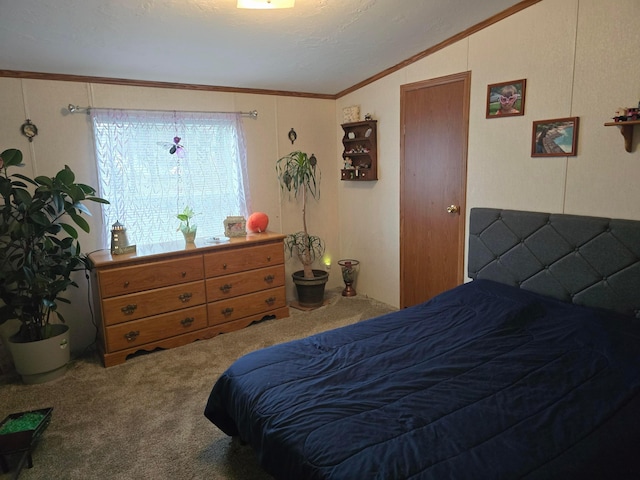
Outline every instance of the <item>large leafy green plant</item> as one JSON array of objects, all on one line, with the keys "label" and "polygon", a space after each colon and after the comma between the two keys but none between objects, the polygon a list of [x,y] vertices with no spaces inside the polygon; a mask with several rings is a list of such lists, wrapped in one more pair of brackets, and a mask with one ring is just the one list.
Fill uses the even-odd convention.
[{"label": "large leafy green plant", "polygon": [[87,185],[75,182],[75,174],[67,165],[53,177],[38,176],[33,179],[21,174],[8,175],[8,168],[22,166],[22,152],[16,149],[7,149],[0,154],[0,194],[4,201],[0,208],[0,299],[3,304],[0,308],[0,324],[15,318],[22,323],[17,339],[23,342],[36,341],[49,337],[52,315],[63,323],[64,319],[57,309],[59,302],[70,303],[59,295],[71,286],[79,286],[70,278],[73,272],[90,268],[87,258],[82,254],[76,226],[88,233],[91,229],[82,214],[91,214],[82,201],[109,203],[95,195],[95,189]]},{"label": "large leafy green plant", "polygon": [[295,198],[302,197],[302,211],[303,231],[288,235],[285,239],[284,243],[288,253],[297,256],[303,266],[304,278],[314,279],[312,265],[316,259],[321,258],[325,250],[324,242],[318,237],[308,233],[306,218],[307,195],[311,195],[314,199],[319,199],[320,193],[319,186],[320,172],[317,168],[317,159],[313,154],[309,157],[305,152],[295,151],[277,160],[276,165],[277,175],[282,189],[294,194]]}]

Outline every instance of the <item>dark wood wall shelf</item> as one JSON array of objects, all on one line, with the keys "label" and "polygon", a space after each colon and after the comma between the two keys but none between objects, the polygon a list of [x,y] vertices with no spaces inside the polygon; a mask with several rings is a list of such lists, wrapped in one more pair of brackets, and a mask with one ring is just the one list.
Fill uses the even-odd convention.
[{"label": "dark wood wall shelf", "polygon": [[635,125],[640,125],[640,120],[633,120],[629,121],[613,122],[608,122],[603,125],[608,126],[615,126],[620,127],[621,133],[623,135],[624,139],[625,150],[628,152],[632,152],[632,145],[634,129]]},{"label": "dark wood wall shelf", "polygon": [[341,170],[341,180],[350,181],[368,181],[377,180],[377,120],[366,121],[346,123],[341,125],[344,131],[344,135],[342,141],[344,148],[342,156],[344,161],[344,166]]}]

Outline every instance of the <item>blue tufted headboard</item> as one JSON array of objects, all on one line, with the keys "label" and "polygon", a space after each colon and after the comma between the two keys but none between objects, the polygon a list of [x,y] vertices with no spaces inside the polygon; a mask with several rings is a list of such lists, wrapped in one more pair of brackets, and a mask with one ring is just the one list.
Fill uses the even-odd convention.
[{"label": "blue tufted headboard", "polygon": [[489,279],[577,304],[616,311],[640,317],[640,221],[613,219],[563,214],[555,214],[486,208],[472,208],[470,216],[468,274],[471,279]]}]

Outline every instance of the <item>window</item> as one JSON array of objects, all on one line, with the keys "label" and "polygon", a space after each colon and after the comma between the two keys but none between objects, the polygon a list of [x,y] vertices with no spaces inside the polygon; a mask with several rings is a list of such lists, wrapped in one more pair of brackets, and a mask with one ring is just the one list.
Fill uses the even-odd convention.
[{"label": "window", "polygon": [[103,246],[107,248],[111,227],[117,220],[125,226],[130,243],[145,244],[182,240],[176,215],[189,206],[197,213],[193,223],[198,224],[198,238],[223,235],[224,229],[223,221],[228,216],[236,215],[247,216],[249,205],[246,153],[241,114],[99,109],[91,108],[93,125],[100,195],[111,203],[103,206]]}]

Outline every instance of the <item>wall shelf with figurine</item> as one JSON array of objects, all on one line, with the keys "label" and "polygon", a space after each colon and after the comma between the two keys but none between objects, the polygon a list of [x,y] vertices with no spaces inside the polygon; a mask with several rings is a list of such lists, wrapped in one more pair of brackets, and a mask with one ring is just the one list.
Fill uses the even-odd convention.
[{"label": "wall shelf with figurine", "polygon": [[345,164],[341,170],[341,180],[348,181],[370,181],[377,180],[377,120],[366,120],[364,121],[345,123],[341,125],[344,131],[344,135],[342,141],[344,149],[342,156]]},{"label": "wall shelf with figurine", "polygon": [[632,147],[634,128],[636,125],[640,125],[640,120],[632,120],[630,121],[607,122],[603,125],[608,126],[615,126],[620,127],[624,140],[625,150],[630,153],[632,151]]},{"label": "wall shelf with figurine", "polygon": [[640,102],[638,108],[633,107],[627,108],[620,107],[616,112],[616,115],[613,122],[608,122],[603,125],[607,126],[618,126],[624,139],[625,150],[630,153],[632,152],[632,148],[634,129],[636,125],[640,125]]}]

